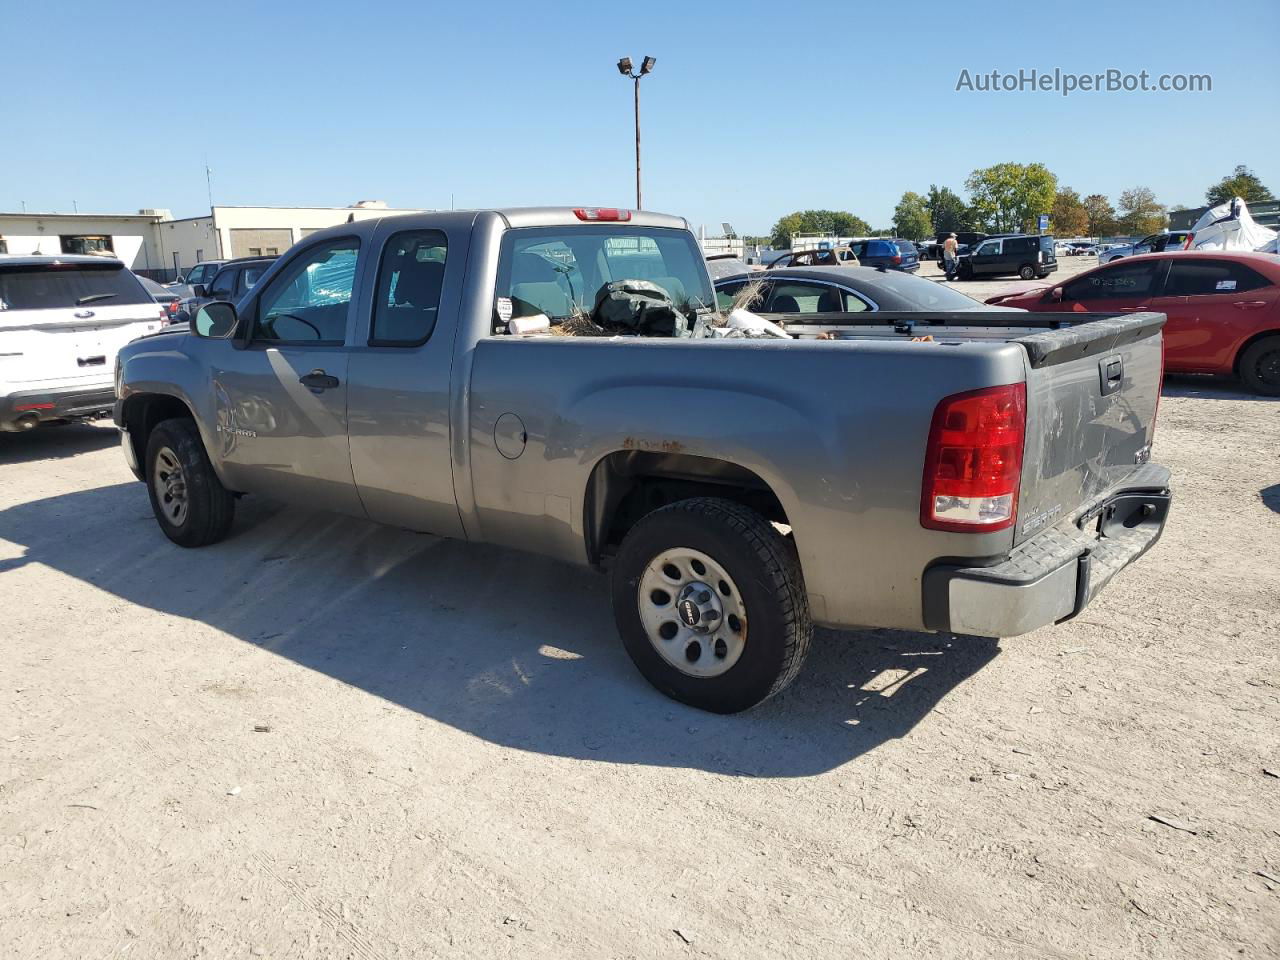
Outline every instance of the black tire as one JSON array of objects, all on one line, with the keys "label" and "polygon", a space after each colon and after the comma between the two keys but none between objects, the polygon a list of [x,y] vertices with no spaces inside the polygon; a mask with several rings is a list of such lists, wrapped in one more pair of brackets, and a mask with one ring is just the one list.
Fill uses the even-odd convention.
[{"label": "black tire", "polygon": [[1021,279],[1026,280],[1034,279],[1036,275],[1036,271],[1034,267],[1030,265],[1022,265],[1019,270],[1019,275]]},{"label": "black tire", "polygon": [[970,281],[974,279],[973,267],[966,265],[962,265],[958,267],[957,274],[958,279],[966,281]]},{"label": "black tire", "polygon": [[[223,488],[212,467],[194,421],[185,417],[161,421],[148,436],[145,466],[145,479],[153,511],[160,527],[169,539],[180,546],[194,548],[219,542],[229,534],[234,518],[235,498]],[[163,478],[157,482],[157,475],[166,476],[166,464],[175,459],[185,507],[178,516],[174,499],[167,499],[158,488],[164,486]]]},{"label": "black tire", "polygon": [[[781,691],[795,679],[808,652],[813,630],[799,563],[790,545],[763,516],[734,502],[715,498],[694,498],[669,505],[644,516],[623,539],[612,573],[612,600],[616,623],[629,656],[650,683],[669,697],[698,708],[717,713],[734,713],[749,709]],[[694,677],[672,666],[656,649],[640,618],[639,582],[651,562],[665,551],[681,547],[699,551],[723,567],[741,596],[745,611],[750,611],[750,630],[737,661],[719,676]]]},{"label": "black tire", "polygon": [[1268,396],[1280,396],[1280,336],[1267,336],[1250,345],[1241,355],[1238,368],[1241,380],[1251,391]]}]

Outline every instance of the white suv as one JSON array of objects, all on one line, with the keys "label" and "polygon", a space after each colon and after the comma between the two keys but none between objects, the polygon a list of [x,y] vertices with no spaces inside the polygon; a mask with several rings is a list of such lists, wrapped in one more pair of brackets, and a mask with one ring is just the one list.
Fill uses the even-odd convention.
[{"label": "white suv", "polygon": [[61,256],[0,256],[0,431],[27,431],[43,421],[92,418],[110,410],[114,401],[114,371],[117,351],[126,343],[162,328],[164,311],[120,260],[102,257],[65,255]]}]

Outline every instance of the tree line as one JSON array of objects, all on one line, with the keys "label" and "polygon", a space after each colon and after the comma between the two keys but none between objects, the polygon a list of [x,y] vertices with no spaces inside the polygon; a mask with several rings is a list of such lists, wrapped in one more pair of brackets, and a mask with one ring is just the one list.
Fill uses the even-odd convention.
[{"label": "tree line", "polygon": [[[778,218],[767,241],[776,247],[788,247],[795,233],[825,233],[839,236],[890,235],[916,241],[939,233],[969,231],[996,233],[1020,231],[1036,232],[1040,213],[1050,214],[1050,231],[1059,236],[1149,235],[1167,227],[1169,210],[1189,209],[1182,205],[1166,207],[1149,187],[1135,186],[1121,192],[1115,203],[1099,192],[1083,196],[1073,188],[1059,185],[1058,178],[1042,163],[1001,163],[973,171],[963,183],[969,197],[967,201],[949,187],[931,185],[925,194],[907,190],[895,207],[892,227],[874,230],[866,220],[850,212],[833,210],[802,210]],[[1273,200],[1272,192],[1244,165],[1240,165],[1205,191],[1210,207],[1238,196],[1249,202]]]}]

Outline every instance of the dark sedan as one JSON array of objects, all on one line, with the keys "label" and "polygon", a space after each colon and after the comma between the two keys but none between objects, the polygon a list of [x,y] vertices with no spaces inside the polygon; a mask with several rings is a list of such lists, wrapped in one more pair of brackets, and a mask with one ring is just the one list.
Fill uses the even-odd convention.
[{"label": "dark sedan", "polygon": [[780,268],[780,269],[716,280],[714,284],[720,309],[730,309],[734,299],[748,283],[759,281],[761,291],[748,309],[758,313],[794,314],[874,311],[943,312],[998,309],[979,302],[944,284],[902,272],[866,267]]}]

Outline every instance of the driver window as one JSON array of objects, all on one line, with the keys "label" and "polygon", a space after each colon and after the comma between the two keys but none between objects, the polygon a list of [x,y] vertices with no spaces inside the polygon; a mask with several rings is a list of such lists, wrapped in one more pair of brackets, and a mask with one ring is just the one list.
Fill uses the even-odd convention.
[{"label": "driver window", "polygon": [[215,300],[231,300],[234,296],[235,269],[228,269],[220,272],[214,279],[209,289],[209,296]]},{"label": "driver window", "polygon": [[340,344],[344,342],[359,250],[357,238],[338,238],[311,248],[301,254],[272,281],[259,299],[254,341]]}]

